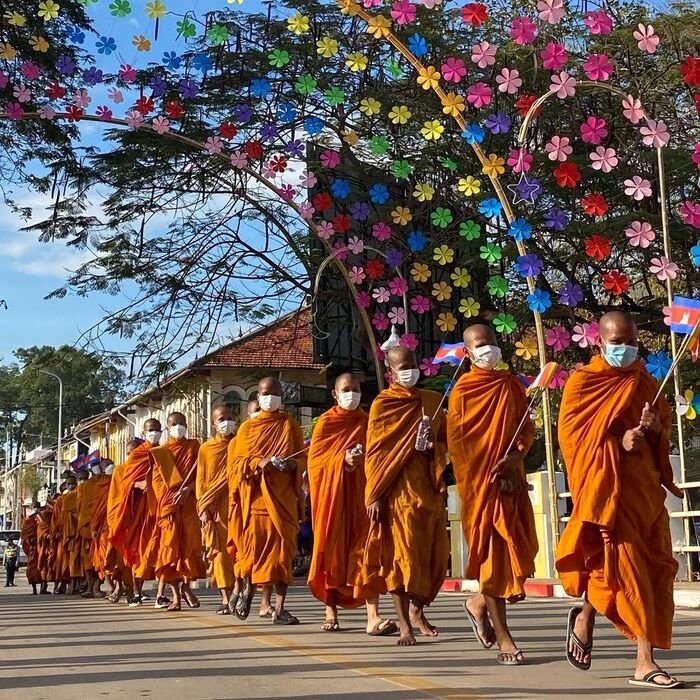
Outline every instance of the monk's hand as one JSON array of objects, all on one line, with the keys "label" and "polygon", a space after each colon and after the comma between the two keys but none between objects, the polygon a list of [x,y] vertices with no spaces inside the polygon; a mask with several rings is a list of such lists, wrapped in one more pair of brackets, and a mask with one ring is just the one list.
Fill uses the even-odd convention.
[{"label": "monk's hand", "polygon": [[211,519],[211,515],[210,515],[209,511],[205,510],[200,515],[200,521],[204,524],[208,523]]},{"label": "monk's hand", "polygon": [[370,504],[367,508],[367,514],[371,521],[376,522],[380,520],[381,514],[381,501],[377,500]]},{"label": "monk's hand", "polygon": [[253,476],[259,476],[266,472],[270,470],[271,464],[271,457],[264,457],[259,460],[256,469]]},{"label": "monk's hand", "polygon": [[346,471],[351,472],[358,468],[362,467],[364,459],[364,454],[353,454],[352,449],[347,449],[345,453],[345,467]]},{"label": "monk's hand", "polygon": [[189,487],[184,487],[176,493],[173,499],[173,505],[179,505],[189,491]]},{"label": "monk's hand", "polygon": [[659,415],[657,410],[651,406],[650,402],[646,402],[640,419],[640,427],[655,434],[661,432],[662,427]]},{"label": "monk's hand", "polygon": [[519,469],[519,462],[522,458],[522,454],[518,450],[514,450],[496,462],[491,471],[491,481],[495,482],[499,477],[514,482],[520,478]]},{"label": "monk's hand", "polygon": [[621,441],[622,447],[626,452],[633,452],[637,451],[644,441],[644,434],[640,427],[625,431]]},{"label": "monk's hand", "polygon": [[98,537],[98,532],[96,531],[92,531],[92,539],[97,539]]},{"label": "monk's hand", "polygon": [[143,481],[138,481],[134,483],[134,488],[139,489],[137,490],[145,491],[147,487],[147,481],[145,480],[141,480]]}]

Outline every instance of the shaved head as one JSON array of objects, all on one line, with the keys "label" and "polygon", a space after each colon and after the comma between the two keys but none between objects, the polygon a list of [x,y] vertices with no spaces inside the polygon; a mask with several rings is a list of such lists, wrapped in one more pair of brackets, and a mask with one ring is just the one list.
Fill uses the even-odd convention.
[{"label": "shaved head", "polygon": [[127,455],[133,450],[137,447],[143,444],[144,440],[140,438],[133,438],[127,442],[126,447],[126,453]]},{"label": "shaved head", "polygon": [[144,431],[161,431],[161,424],[159,420],[154,418],[149,418],[144,424]]},{"label": "shaved head", "polygon": [[474,324],[465,329],[463,336],[465,347],[471,350],[480,347],[488,345],[497,345],[497,339],[494,330],[489,326],[482,324]]},{"label": "shaved head", "polygon": [[213,409],[212,414],[212,422],[215,426],[219,421],[229,420],[233,420],[233,414],[232,410],[227,405],[219,404]]},{"label": "shaved head", "polygon": [[360,392],[360,383],[353,374],[348,372],[349,373],[344,373],[338,376],[335,382],[334,388],[336,393],[341,392]]},{"label": "shaved head", "polygon": [[277,378],[271,377],[266,377],[261,379],[258,385],[258,395],[264,396],[267,395],[273,395],[282,396],[282,388],[281,383]]},{"label": "shaved head", "polygon": [[386,359],[390,367],[396,371],[417,368],[417,363],[415,353],[410,349],[404,346],[396,346],[388,350],[386,354]]},{"label": "shaved head", "polygon": [[601,317],[599,323],[600,339],[606,343],[613,344],[623,344],[633,346],[637,346],[637,327],[630,315],[623,311],[619,310],[615,310],[606,313]]},{"label": "shaved head", "polygon": [[182,425],[187,426],[186,418],[184,414],[180,412],[171,412],[168,416],[166,422],[168,426]]}]

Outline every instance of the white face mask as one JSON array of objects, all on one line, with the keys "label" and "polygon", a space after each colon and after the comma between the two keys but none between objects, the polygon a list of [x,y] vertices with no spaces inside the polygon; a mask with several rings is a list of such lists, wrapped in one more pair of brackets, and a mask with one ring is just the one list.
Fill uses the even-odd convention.
[{"label": "white face mask", "polygon": [[413,387],[417,383],[420,376],[420,371],[416,367],[415,369],[397,370],[393,370],[398,384],[404,387],[409,388]]},{"label": "white face mask", "polygon": [[232,420],[222,420],[217,423],[216,426],[217,433],[226,436],[231,434],[235,432],[236,426],[236,422]]},{"label": "white face mask", "polygon": [[342,408],[350,411],[354,410],[359,406],[361,399],[361,392],[344,391],[337,393],[337,403]]},{"label": "white face mask", "polygon": [[260,414],[262,412],[258,411],[253,412],[248,414],[249,419],[253,419],[257,418]]},{"label": "white face mask", "polygon": [[144,433],[144,436],[147,441],[152,444],[159,444],[161,436],[161,431],[149,431]]},{"label": "white face mask", "polygon": [[474,359],[471,361],[474,365],[482,369],[492,369],[502,360],[502,353],[500,347],[493,345],[486,345],[476,348],[471,351]]},{"label": "white face mask", "polygon": [[104,471],[105,476],[106,475],[110,475],[113,473],[115,465],[113,464],[108,464]]},{"label": "white face mask", "polygon": [[258,402],[262,410],[266,411],[271,412],[277,411],[280,407],[282,402],[282,397],[277,395],[259,395],[258,398]]},{"label": "white face mask", "polygon": [[187,426],[178,424],[173,426],[169,427],[169,433],[171,437],[175,439],[179,439],[184,438],[187,432]]},{"label": "white face mask", "polygon": [[91,469],[93,474],[95,475],[99,475],[101,473],[99,464],[95,465],[93,465]]}]

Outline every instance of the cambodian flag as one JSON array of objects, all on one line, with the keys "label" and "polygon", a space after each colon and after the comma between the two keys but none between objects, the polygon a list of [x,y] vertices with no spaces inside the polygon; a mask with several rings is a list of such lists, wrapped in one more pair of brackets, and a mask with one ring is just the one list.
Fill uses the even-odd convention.
[{"label": "cambodian flag", "polygon": [[671,319],[670,327],[673,332],[678,333],[687,334],[692,333],[696,326],[700,320],[700,300],[674,296],[671,308]]},{"label": "cambodian flag", "polygon": [[450,344],[442,343],[437,351],[433,360],[434,363],[447,363],[460,365],[461,360],[465,357],[464,342]]}]

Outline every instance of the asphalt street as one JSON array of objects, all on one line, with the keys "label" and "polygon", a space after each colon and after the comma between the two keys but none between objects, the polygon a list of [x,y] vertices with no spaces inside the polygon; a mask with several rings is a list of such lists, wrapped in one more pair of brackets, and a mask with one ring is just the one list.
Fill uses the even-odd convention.
[{"label": "asphalt street", "polygon": [[[462,610],[463,594],[442,594],[431,607],[429,617],[441,629],[438,639],[424,639],[414,648],[397,648],[394,637],[372,638],[365,635],[362,610],[340,612],[340,633],[320,632],[323,609],[302,586],[291,589],[288,608],[303,621],[298,627],[275,626],[258,617],[255,605],[248,622],[214,615],[216,597],[212,591],[199,591],[203,607],[174,614],[154,609],[151,603],[135,609],[95,600],[54,596],[32,597],[26,584],[14,589],[0,588],[0,698],[43,699],[142,698],[176,700],[252,699],[302,697],[311,700],[330,698],[386,700],[497,698],[655,698],[665,695],[680,700],[700,697],[700,610],[677,610],[673,651],[658,653],[660,664],[689,683],[685,690],[658,691],[633,688],[626,682],[633,668],[634,647],[602,619],[597,624],[593,668],[588,672],[574,671],[563,658],[564,631],[568,601],[531,599],[508,609],[515,637],[528,658],[527,666],[512,668],[497,666],[494,653],[476,644]],[[382,600],[383,612],[390,615],[390,601]]]}]

